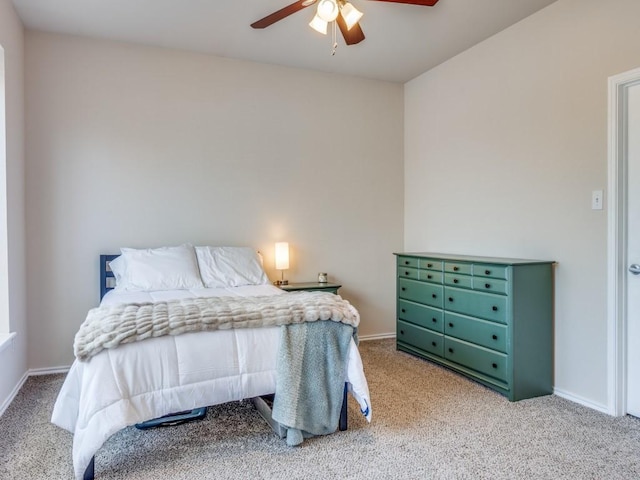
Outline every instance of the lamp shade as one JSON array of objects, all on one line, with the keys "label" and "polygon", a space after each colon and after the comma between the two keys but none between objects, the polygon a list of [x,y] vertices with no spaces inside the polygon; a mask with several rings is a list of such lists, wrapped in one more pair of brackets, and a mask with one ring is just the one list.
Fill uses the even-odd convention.
[{"label": "lamp shade", "polygon": [[317,11],[317,15],[323,20],[327,22],[335,21],[339,13],[339,8],[336,0],[320,0],[318,4]]},{"label": "lamp shade", "polygon": [[311,22],[309,24],[313,29],[322,34],[326,35],[327,33],[327,22],[325,21],[316,14],[313,18]]},{"label": "lamp shade", "polygon": [[341,13],[342,15],[348,30],[349,30],[363,17],[363,13],[357,10],[351,3],[347,2],[342,6]]},{"label": "lamp shade", "polygon": [[275,268],[278,270],[285,270],[289,269],[289,246],[288,242],[277,242],[275,245]]}]

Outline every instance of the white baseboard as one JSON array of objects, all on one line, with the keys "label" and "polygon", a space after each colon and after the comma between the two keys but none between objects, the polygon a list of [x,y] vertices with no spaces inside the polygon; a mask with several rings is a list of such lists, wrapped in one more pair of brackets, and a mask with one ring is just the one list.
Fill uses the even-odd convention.
[{"label": "white baseboard", "polygon": [[568,392],[564,391],[560,389],[554,388],[554,394],[560,397],[565,399],[592,409],[606,414],[611,415],[610,409],[605,405],[600,404]]},{"label": "white baseboard", "polygon": [[61,367],[33,369],[29,370],[25,373],[9,395],[0,406],[0,415],[1,417],[15,398],[22,387],[30,376],[34,376],[54,374],[67,373],[71,367],[68,366]]},{"label": "white baseboard", "polygon": [[358,339],[361,341],[365,341],[376,340],[393,338],[397,337],[395,332],[391,333],[371,335],[362,336],[358,335]]},{"label": "white baseboard", "polygon": [[62,366],[60,367],[55,367],[45,368],[33,369],[29,370],[29,376],[34,376],[54,374],[66,373],[70,370],[70,366]]},{"label": "white baseboard", "polygon": [[14,388],[9,395],[0,406],[0,416],[2,416],[8,407],[17,395],[29,376],[28,370],[22,377]]}]

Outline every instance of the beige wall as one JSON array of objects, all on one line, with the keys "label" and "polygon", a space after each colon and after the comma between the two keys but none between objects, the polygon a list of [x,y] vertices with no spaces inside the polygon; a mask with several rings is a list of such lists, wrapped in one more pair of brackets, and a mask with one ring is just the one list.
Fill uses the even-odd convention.
[{"label": "beige wall", "polygon": [[[17,335],[9,346],[0,351],[0,414],[8,400],[14,393],[27,371],[27,331],[25,305],[26,300],[25,287],[25,214],[24,131],[24,73],[23,69],[24,47],[24,38],[22,25],[9,0],[0,0],[0,44],[4,50],[5,72],[5,112],[6,164],[0,167],[4,170],[0,176],[5,184],[0,191],[6,190],[6,195],[2,195],[3,204],[0,210],[0,221],[6,222],[7,228],[0,236],[0,265],[2,269],[0,283],[2,305],[1,310],[3,316],[8,316],[8,328]],[[7,326],[7,322],[5,317],[1,323],[4,330]]]},{"label": "beige wall", "polygon": [[607,249],[607,210],[591,211],[591,191],[607,187],[607,77],[640,66],[640,3],[636,0],[560,0],[545,9],[408,83],[405,87],[405,249],[549,259],[557,261],[555,297],[555,388],[558,393],[601,409],[607,409]]},{"label": "beige wall", "polygon": [[183,243],[254,246],[264,252],[268,275],[273,279],[273,242],[283,240],[291,242],[292,266],[286,277],[294,281],[314,280],[320,270],[345,286],[340,292],[357,306],[362,315],[361,336],[394,332],[394,252],[403,246],[403,86],[399,85],[160,49],[34,32],[26,32],[26,81],[29,140],[27,147],[27,188],[29,363],[32,368],[70,365],[73,337],[87,310],[98,303],[98,253],[117,252],[118,246],[157,246]]},{"label": "beige wall", "polygon": [[[636,0],[562,0],[408,83],[403,86],[173,51],[32,32],[27,33],[26,93],[28,130],[27,169],[29,367],[36,368],[69,365],[73,336],[87,309],[97,303],[97,255],[122,245],[143,246],[184,243],[249,244],[263,251],[271,278],[272,243],[287,239],[293,246],[289,280],[309,280],[322,270],[345,285],[342,293],[361,310],[363,336],[394,332],[393,251],[403,249],[556,259],[555,354],[555,385],[557,393],[603,410],[607,403],[606,298],[606,212],[590,209],[591,191],[607,186],[607,77],[640,66],[640,3]],[[7,57],[8,105],[9,262],[12,328],[20,332],[13,347],[0,353],[0,365],[11,365],[12,377],[0,376],[0,402],[25,372],[24,268],[22,140],[22,29],[8,0],[0,0],[0,41]]]}]

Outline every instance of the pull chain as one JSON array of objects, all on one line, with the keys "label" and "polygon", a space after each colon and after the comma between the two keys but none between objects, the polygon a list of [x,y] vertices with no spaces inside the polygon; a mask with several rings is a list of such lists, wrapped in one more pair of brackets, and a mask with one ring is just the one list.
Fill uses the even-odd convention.
[{"label": "pull chain", "polygon": [[336,53],[337,46],[337,34],[336,21],[333,21],[332,24],[333,31],[332,32],[333,40],[333,44],[331,54],[333,57]]}]

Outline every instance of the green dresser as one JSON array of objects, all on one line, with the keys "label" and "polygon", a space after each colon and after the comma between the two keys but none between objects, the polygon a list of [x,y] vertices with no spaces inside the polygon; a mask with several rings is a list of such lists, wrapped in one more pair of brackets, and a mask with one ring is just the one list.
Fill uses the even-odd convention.
[{"label": "green dresser", "polygon": [[497,391],[514,401],[552,393],[553,365],[553,261],[463,256],[428,253],[396,253],[397,259],[397,348],[448,367]]}]

